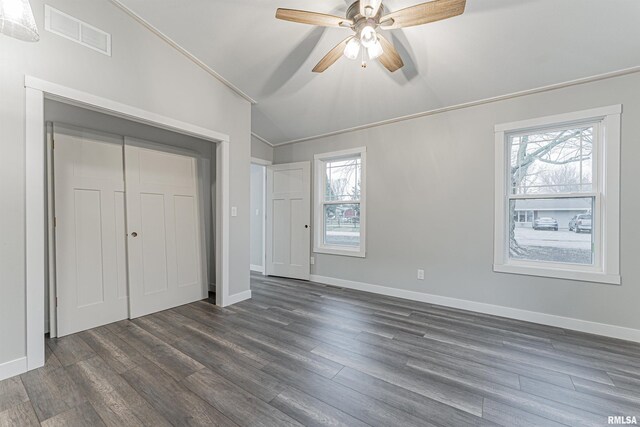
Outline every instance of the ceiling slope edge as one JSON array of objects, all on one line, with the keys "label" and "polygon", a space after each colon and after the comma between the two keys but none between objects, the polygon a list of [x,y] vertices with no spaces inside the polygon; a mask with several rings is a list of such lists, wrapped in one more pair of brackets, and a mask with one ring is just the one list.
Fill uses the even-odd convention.
[{"label": "ceiling slope edge", "polygon": [[254,137],[260,141],[272,147],[276,146],[275,145],[266,139],[262,137],[256,133],[252,131],[251,134]]},{"label": "ceiling slope edge", "polygon": [[421,112],[357,126],[338,130],[326,133],[292,140],[278,143],[270,143],[274,147],[289,145],[357,131],[413,119],[467,108],[491,103],[525,96],[569,87],[608,79],[640,72],[640,66],[633,67],[568,81],[526,90],[455,105]]},{"label": "ceiling slope edge", "polygon": [[131,9],[118,0],[108,0],[113,4],[168,44],[194,63],[232,90],[237,94],[254,105],[258,102],[252,98],[232,83],[226,79],[198,58],[158,29]]}]

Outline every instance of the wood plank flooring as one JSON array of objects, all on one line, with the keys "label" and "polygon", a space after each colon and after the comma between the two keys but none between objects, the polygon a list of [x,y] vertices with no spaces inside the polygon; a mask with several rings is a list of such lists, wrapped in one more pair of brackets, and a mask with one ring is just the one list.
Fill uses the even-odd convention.
[{"label": "wood plank flooring", "polygon": [[203,301],[129,321],[124,321],[47,342],[46,367],[0,382],[0,426],[66,426],[148,426],[181,425],[264,426],[330,425],[335,426],[607,426],[609,416],[635,416],[640,423],[640,344],[497,317],[306,282],[252,275],[253,299],[222,309]]}]

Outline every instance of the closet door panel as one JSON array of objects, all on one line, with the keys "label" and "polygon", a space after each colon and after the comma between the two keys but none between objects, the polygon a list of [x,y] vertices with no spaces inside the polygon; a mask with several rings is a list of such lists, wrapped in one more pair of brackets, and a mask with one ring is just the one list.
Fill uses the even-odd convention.
[{"label": "closet door panel", "polygon": [[63,336],[128,318],[128,307],[125,248],[123,138],[55,124],[53,162],[54,175],[55,241],[57,316],[57,336]]},{"label": "closet door panel", "polygon": [[207,296],[206,275],[204,271],[204,234],[200,216],[200,197],[198,190],[197,159],[186,154],[162,151],[160,147],[151,143],[125,138],[125,171],[126,179],[129,275],[131,316],[136,317],[199,300]]}]

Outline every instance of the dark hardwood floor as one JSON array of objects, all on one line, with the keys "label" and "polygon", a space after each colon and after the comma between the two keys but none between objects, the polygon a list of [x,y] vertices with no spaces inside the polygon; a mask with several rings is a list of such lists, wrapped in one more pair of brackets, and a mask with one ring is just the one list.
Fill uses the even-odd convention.
[{"label": "dark hardwood floor", "polygon": [[607,426],[609,416],[636,416],[640,423],[640,345],[557,328],[305,282],[252,275],[253,299],[223,310],[203,301],[129,321],[124,321],[47,342],[47,364],[43,368],[0,382],[0,426],[37,425],[53,426],[216,425],[267,426],[305,425],[384,426]]}]

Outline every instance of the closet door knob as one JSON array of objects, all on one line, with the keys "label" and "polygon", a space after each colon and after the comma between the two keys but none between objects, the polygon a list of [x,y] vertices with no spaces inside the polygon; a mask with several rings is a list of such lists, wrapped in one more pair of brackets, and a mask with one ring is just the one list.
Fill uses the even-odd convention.
[{"label": "closet door knob", "polygon": [[137,238],[138,234],[137,232],[133,232],[132,231],[131,236],[135,238],[136,236]]}]

